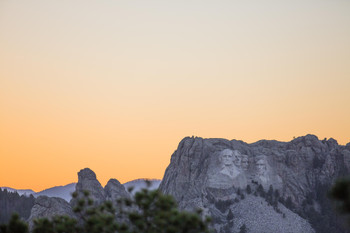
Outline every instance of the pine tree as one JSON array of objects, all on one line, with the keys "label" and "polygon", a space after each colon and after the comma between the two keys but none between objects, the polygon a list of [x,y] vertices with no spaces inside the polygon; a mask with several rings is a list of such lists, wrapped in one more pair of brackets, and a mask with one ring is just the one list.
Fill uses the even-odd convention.
[{"label": "pine tree", "polygon": [[294,205],[290,196],[289,195],[285,202],[285,205],[288,209],[293,210],[294,209]]},{"label": "pine tree", "polygon": [[243,224],[240,228],[240,229],[239,233],[247,233],[247,228],[245,224]]},{"label": "pine tree", "polygon": [[229,221],[233,219],[234,216],[230,208],[226,219]]},{"label": "pine tree", "polygon": [[261,197],[265,197],[265,193],[266,194],[264,189],[262,185],[260,183],[257,189],[257,192]]},{"label": "pine tree", "polygon": [[19,215],[17,214],[13,214],[8,224],[9,225],[1,225],[0,228],[0,233],[28,233],[28,226],[25,222],[21,221]]},{"label": "pine tree", "polygon": [[252,191],[250,185],[247,185],[246,190],[247,194],[251,194]]},{"label": "pine tree", "polygon": [[[120,207],[120,212],[117,212],[112,202],[106,202],[98,206],[94,206],[88,194],[78,201],[78,205],[74,209],[78,216],[82,216],[79,220],[65,216],[56,216],[51,219],[38,219],[34,221],[33,233],[127,233],[131,233],[178,232],[209,233],[208,225],[209,219],[203,220],[200,215],[200,211],[194,213],[179,211],[175,201],[171,196],[163,195],[158,190],[150,191],[145,189],[140,192],[136,193],[134,200],[126,199],[122,199],[117,202]],[[10,222],[8,224],[0,226],[0,233],[28,233],[28,228],[27,224],[20,220],[18,215],[13,215]],[[117,221],[118,214],[124,216],[124,220]]]},{"label": "pine tree", "polygon": [[280,195],[278,189],[276,189],[274,193],[275,200],[279,200]]}]

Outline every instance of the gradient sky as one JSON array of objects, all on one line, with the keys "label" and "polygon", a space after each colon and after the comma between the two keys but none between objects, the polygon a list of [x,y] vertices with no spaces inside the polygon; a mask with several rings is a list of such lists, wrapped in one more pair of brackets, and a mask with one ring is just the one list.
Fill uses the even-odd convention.
[{"label": "gradient sky", "polygon": [[179,141],[185,136],[216,137],[253,142],[262,139],[289,141],[295,137],[315,133],[320,139],[334,137],[341,145],[350,142],[350,0],[235,1],[179,0],[173,1],[135,0],[76,1],[66,0],[14,1],[0,0],[0,185],[16,188],[31,188],[36,191],[77,181],[77,172],[86,166],[94,170],[103,185],[112,177],[124,182],[138,178],[161,178]]}]

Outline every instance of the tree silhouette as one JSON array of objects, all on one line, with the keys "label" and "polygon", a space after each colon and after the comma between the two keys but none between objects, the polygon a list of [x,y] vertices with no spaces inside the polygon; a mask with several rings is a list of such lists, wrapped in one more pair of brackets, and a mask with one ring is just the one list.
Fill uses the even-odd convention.
[{"label": "tree silhouette", "polygon": [[[77,202],[77,206],[75,206],[74,210],[79,218],[77,219],[66,216],[56,216],[51,219],[43,218],[34,221],[33,233],[142,233],[152,233],[156,232],[173,233],[185,233],[189,232],[194,233],[198,233],[209,232],[208,225],[209,219],[202,220],[199,211],[193,213],[178,210],[175,200],[170,196],[161,194],[158,190],[151,191],[144,189],[140,192],[136,193],[134,199],[119,199],[116,203],[106,202],[98,206],[93,205],[93,201],[89,197],[88,192],[84,193],[84,197]],[[28,228],[27,224],[20,220],[18,215],[13,215],[9,223],[0,227],[0,233],[28,233]]]}]

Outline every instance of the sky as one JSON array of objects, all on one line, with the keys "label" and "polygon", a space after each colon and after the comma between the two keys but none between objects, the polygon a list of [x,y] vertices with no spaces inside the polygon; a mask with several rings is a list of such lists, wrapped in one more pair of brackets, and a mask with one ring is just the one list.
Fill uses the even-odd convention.
[{"label": "sky", "polygon": [[289,141],[298,136],[315,133],[320,139],[333,137],[342,146],[350,142],[350,0],[239,1],[179,0],[175,1],[153,0],[73,0],[42,0],[20,1],[0,0],[0,185],[15,188],[30,188],[36,191],[77,181],[77,172],[84,167],[92,168],[103,186],[112,177],[124,182],[139,178],[162,178],[171,156],[182,138],[192,135],[207,138],[239,139],[250,143],[263,139]]}]

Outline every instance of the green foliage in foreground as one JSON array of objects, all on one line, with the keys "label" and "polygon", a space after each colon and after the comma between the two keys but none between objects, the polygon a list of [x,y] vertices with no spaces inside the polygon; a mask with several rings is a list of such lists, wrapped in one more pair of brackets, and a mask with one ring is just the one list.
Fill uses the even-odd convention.
[{"label": "green foliage in foreground", "polygon": [[332,199],[336,201],[336,207],[339,213],[343,215],[348,218],[349,224],[350,222],[350,180],[349,178],[347,179],[341,179],[337,181],[331,190],[329,194]]},{"label": "green foliage in foreground", "polygon": [[28,231],[28,227],[26,223],[21,220],[20,219],[18,214],[13,214],[8,224],[6,225],[1,225],[0,228],[0,232],[3,233],[27,233]]},{"label": "green foliage in foreground", "polygon": [[[144,189],[136,194],[133,200],[125,199],[118,200],[116,203],[106,202],[99,206],[94,205],[87,192],[85,193],[84,198],[79,200],[74,210],[79,217],[76,219],[65,216],[57,216],[52,219],[38,219],[34,221],[33,233],[142,233],[190,233],[209,232],[208,227],[209,219],[202,220],[199,212],[194,213],[179,211],[175,202],[171,196],[161,194],[158,190],[150,191]],[[27,224],[20,220],[18,215],[13,215],[9,224],[0,226],[0,233],[29,233]]]}]

